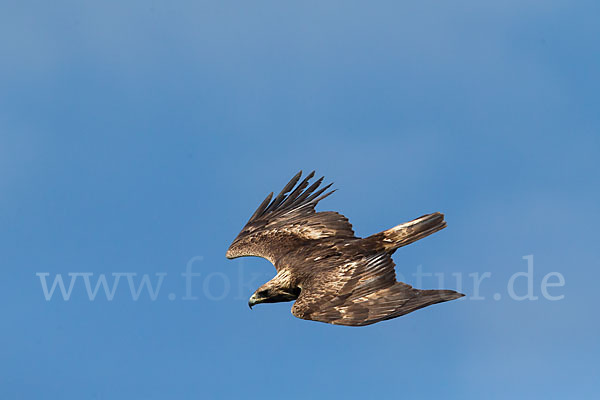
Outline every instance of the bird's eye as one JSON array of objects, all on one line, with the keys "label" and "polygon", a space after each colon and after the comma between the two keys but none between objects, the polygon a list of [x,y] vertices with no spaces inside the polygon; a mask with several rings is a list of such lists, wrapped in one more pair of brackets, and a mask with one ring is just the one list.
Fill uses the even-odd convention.
[{"label": "bird's eye", "polygon": [[268,290],[263,290],[259,292],[258,295],[262,298],[268,297],[269,293],[268,294]]}]

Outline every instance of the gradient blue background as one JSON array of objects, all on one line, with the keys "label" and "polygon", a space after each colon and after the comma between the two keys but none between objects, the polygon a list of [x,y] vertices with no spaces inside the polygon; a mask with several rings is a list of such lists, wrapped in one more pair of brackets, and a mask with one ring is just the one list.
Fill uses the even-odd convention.
[{"label": "gradient blue background", "polygon": [[[4,399],[105,399],[356,398],[535,399],[596,398],[599,384],[598,260],[600,121],[599,107],[600,9],[598,1],[384,1],[377,4],[353,1],[184,1],[155,1],[1,1],[0,6],[0,282],[0,396]],[[431,307],[401,318],[364,328],[335,327],[293,318],[286,304],[246,308],[247,297],[275,271],[262,259],[225,260],[225,249],[266,194],[279,189],[298,170],[317,170],[341,190],[320,204],[319,210],[338,210],[349,217],[358,235],[368,235],[434,210],[446,213],[449,228],[396,253],[397,270],[413,285],[415,268],[446,274],[445,288],[457,288],[450,273],[462,273],[466,299]],[[156,302],[144,294],[134,302],[124,280],[111,303],[102,297],[89,301],[80,281],[69,301],[44,299],[37,273],[94,272],[168,273]],[[534,254],[534,293],[538,301],[514,301],[506,295],[509,276],[528,267],[522,256]],[[566,298],[551,302],[541,297],[540,282],[552,270],[564,274],[566,285],[549,291]],[[193,256],[205,257],[194,266],[193,292],[200,299],[186,302],[182,271]],[[492,274],[481,285],[482,300],[472,300],[472,272]],[[422,287],[437,287],[437,280],[426,277]],[[526,291],[524,279],[515,286],[520,295]],[[209,298],[226,293],[220,302]],[[224,275],[231,286],[225,293]]]}]

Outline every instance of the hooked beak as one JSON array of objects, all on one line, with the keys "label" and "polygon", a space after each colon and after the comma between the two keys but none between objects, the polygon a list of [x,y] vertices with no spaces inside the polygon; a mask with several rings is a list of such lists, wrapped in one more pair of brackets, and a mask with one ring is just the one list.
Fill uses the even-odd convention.
[{"label": "hooked beak", "polygon": [[251,310],[253,306],[258,303],[258,301],[256,297],[256,294],[254,294],[249,298],[248,303],[248,305]]}]

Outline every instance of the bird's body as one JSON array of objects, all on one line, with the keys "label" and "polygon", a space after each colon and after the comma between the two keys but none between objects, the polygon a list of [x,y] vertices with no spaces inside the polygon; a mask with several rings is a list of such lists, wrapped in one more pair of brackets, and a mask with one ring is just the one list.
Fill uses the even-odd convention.
[{"label": "bird's body", "polygon": [[333,212],[315,212],[314,207],[322,199],[333,192],[323,193],[330,185],[317,190],[323,177],[307,188],[309,179],[314,176],[314,172],[310,174],[292,191],[301,176],[301,172],[296,175],[272,202],[272,193],[259,207],[227,251],[227,257],[256,256],[266,258],[276,267],[277,275],[258,289],[249,300],[250,307],[254,304],[297,300],[291,310],[294,315],[300,318],[342,325],[361,326],[400,316],[426,306],[458,298],[464,295],[450,290],[419,290],[396,280],[392,255],[396,249],[443,229],[446,225],[442,213],[433,213],[363,239],[355,236],[351,225],[343,215]]}]

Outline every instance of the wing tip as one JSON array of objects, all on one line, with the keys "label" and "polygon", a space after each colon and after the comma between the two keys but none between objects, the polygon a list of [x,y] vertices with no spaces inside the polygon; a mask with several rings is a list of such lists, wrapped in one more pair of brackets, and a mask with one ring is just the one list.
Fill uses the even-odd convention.
[{"label": "wing tip", "polygon": [[309,205],[314,207],[317,203],[335,192],[338,189],[334,189],[324,194],[322,193],[332,186],[332,182],[316,191],[323,181],[325,177],[323,176],[315,181],[307,188],[309,180],[315,176],[316,170],[310,171],[299,185],[298,183],[303,173],[300,169],[284,187],[278,195],[273,199],[273,192],[263,202],[248,221],[253,221],[264,215],[272,212],[302,208]]}]

